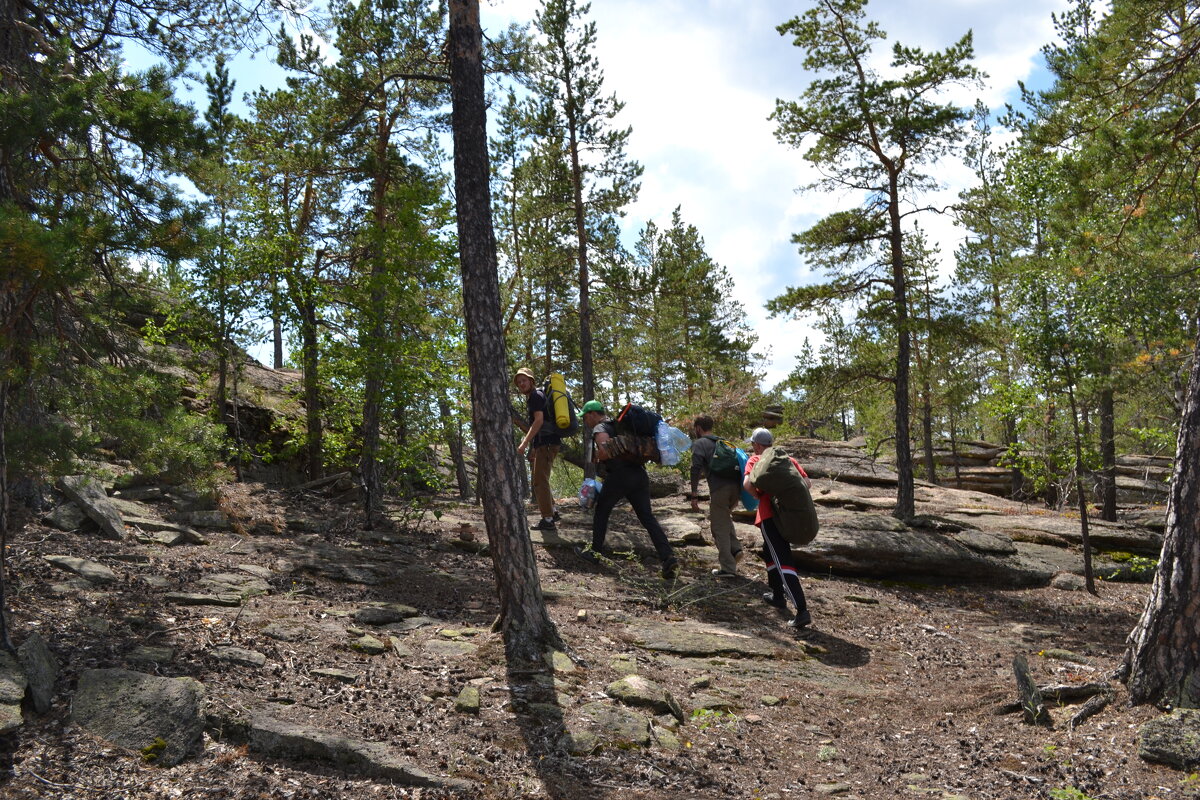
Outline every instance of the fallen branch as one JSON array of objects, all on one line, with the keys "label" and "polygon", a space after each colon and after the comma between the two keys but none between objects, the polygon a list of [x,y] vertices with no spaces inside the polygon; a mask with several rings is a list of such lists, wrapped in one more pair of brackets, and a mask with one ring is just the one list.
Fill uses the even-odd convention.
[{"label": "fallen branch", "polygon": [[[1112,691],[1108,683],[1088,683],[1086,684],[1048,684],[1037,687],[1043,701],[1060,705],[1070,703],[1108,693]],[[1013,702],[996,707],[994,714],[1003,715],[1023,711],[1022,702]]]},{"label": "fallen branch", "polygon": [[1096,714],[1110,704],[1115,697],[1115,693],[1111,689],[1099,694],[1093,696],[1085,703],[1067,723],[1068,730],[1072,730],[1077,726]]}]

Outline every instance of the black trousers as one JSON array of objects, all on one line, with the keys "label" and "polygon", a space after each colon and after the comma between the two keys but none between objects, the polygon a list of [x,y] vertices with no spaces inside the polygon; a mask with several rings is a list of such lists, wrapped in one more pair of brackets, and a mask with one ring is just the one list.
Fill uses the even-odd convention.
[{"label": "black trousers", "polygon": [[775,597],[791,599],[798,615],[806,609],[806,601],[789,545],[778,529],[773,518],[764,519],[760,527],[763,538],[763,549],[762,554],[767,567],[768,583]]},{"label": "black trousers", "polygon": [[672,547],[664,531],[652,513],[650,498],[648,473],[642,465],[621,466],[609,470],[597,499],[594,511],[592,546],[593,550],[602,550],[605,541],[609,519],[614,506],[623,499],[627,499],[640,522],[647,531],[660,561],[665,565],[676,561]]}]

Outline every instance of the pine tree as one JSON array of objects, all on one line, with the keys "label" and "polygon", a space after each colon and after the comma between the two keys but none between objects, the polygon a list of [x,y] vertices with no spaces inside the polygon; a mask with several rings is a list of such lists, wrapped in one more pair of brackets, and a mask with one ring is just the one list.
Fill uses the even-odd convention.
[{"label": "pine tree", "polygon": [[540,35],[533,71],[538,133],[549,141],[562,142],[561,156],[569,169],[569,210],[578,275],[579,346],[583,400],[591,400],[595,393],[591,296],[593,263],[597,248],[616,245],[615,219],[636,196],[642,168],[624,154],[631,130],[612,127],[624,104],[603,93],[603,74],[593,52],[596,33],[595,23],[585,21],[591,4],[578,5],[574,0],[544,0],[533,22]]},{"label": "pine tree", "polygon": [[[899,478],[895,516],[905,520],[915,513],[909,410],[911,340],[905,267],[904,220],[915,211],[904,211],[904,204],[922,210],[917,198],[936,184],[922,169],[951,153],[963,136],[968,113],[952,103],[937,103],[937,94],[952,86],[977,82],[980,74],[969,63],[973,50],[970,32],[944,51],[929,53],[895,43],[890,68],[896,77],[881,77],[869,62],[873,40],[886,38],[877,23],[864,21],[865,0],[819,0],[811,10],[779,26],[779,33],[792,36],[795,46],[806,48],[805,69],[818,73],[799,102],[778,100],[772,117],[777,123],[776,137],[788,145],[805,149],[805,158],[826,168],[828,176],[817,185],[860,193],[864,202],[855,210],[832,213],[796,239],[802,250],[838,276],[828,285],[789,290],[769,305],[773,312],[803,313],[834,297],[853,297],[880,283],[887,285],[897,338],[894,378],[896,462]],[[876,242],[886,243],[885,257],[874,261]]]},{"label": "pine tree", "polygon": [[469,364],[476,438],[481,471],[486,470],[491,478],[480,485],[501,610],[499,622],[510,663],[516,666],[540,663],[549,649],[562,647],[557,629],[547,613],[524,516],[522,498],[518,490],[518,458],[501,422],[508,417],[508,379],[501,324],[495,241],[492,227],[481,40],[478,0],[451,0],[448,48],[452,81],[455,182]]}]

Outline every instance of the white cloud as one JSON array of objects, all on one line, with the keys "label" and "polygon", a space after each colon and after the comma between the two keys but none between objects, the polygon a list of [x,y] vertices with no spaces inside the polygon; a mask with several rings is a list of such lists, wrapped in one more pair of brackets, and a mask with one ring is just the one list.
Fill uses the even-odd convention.
[{"label": "white cloud", "polygon": [[[663,224],[676,205],[705,238],[710,254],[734,274],[737,299],[743,302],[763,344],[772,349],[765,383],[770,386],[787,376],[807,335],[817,344],[821,336],[800,322],[768,318],[762,304],[785,288],[815,279],[790,242],[791,236],[834,208],[854,203],[856,198],[796,194],[796,187],[811,182],[815,174],[799,153],[776,142],[770,117],[776,98],[795,99],[808,83],[802,65],[804,53],[774,27],[810,7],[788,0],[593,0],[590,17],[597,23],[597,55],[606,77],[605,88],[626,104],[618,124],[633,126],[629,154],[646,168],[640,196],[625,221],[629,242],[649,219]],[[867,16],[878,20],[890,38],[879,47],[884,51],[895,41],[928,49],[943,49],[973,29],[977,67],[989,74],[984,87],[958,93],[953,100],[969,106],[978,97],[995,110],[1014,97],[1018,81],[1027,79],[1037,69],[1040,48],[1053,37],[1051,13],[1065,9],[1068,0],[890,0],[867,6]],[[944,218],[927,216],[922,225],[942,251],[944,275],[951,270],[954,250],[963,235]],[[968,170],[948,164],[938,171],[947,188],[928,200],[946,205],[971,181]],[[537,5],[533,0],[507,0],[488,4],[501,19],[531,20]]]}]

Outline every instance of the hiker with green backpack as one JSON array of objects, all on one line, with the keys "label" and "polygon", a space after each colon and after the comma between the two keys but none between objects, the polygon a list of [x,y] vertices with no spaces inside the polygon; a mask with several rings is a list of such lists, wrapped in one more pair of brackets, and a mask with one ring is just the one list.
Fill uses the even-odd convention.
[{"label": "hiker with green backpack", "polygon": [[709,491],[709,522],[711,534],[718,551],[718,568],[711,570],[716,577],[728,578],[737,577],[737,568],[744,555],[742,546],[736,535],[731,513],[740,500],[742,474],[736,449],[731,443],[712,434],[715,422],[710,415],[699,415],[693,421],[693,434],[691,470],[691,489],[689,497],[693,511],[699,512],[698,484],[701,477],[706,477]]},{"label": "hiker with green backpack", "polygon": [[[794,477],[807,493],[808,483],[807,475],[797,461],[778,448],[773,447],[773,434],[765,428],[757,428],[749,439],[754,451],[746,464],[743,487],[760,498],[754,523],[759,526],[763,541],[763,558],[767,566],[769,584],[771,591],[763,595],[764,601],[777,608],[786,610],[789,599],[797,612],[788,624],[798,630],[812,623],[788,540],[784,536],[775,517],[776,503],[772,502],[772,495],[762,489],[767,471],[762,468],[755,470],[761,461],[764,467],[772,466],[771,477],[777,477],[781,471],[786,473],[778,483],[784,484]],[[798,475],[791,473],[792,466]]]}]

